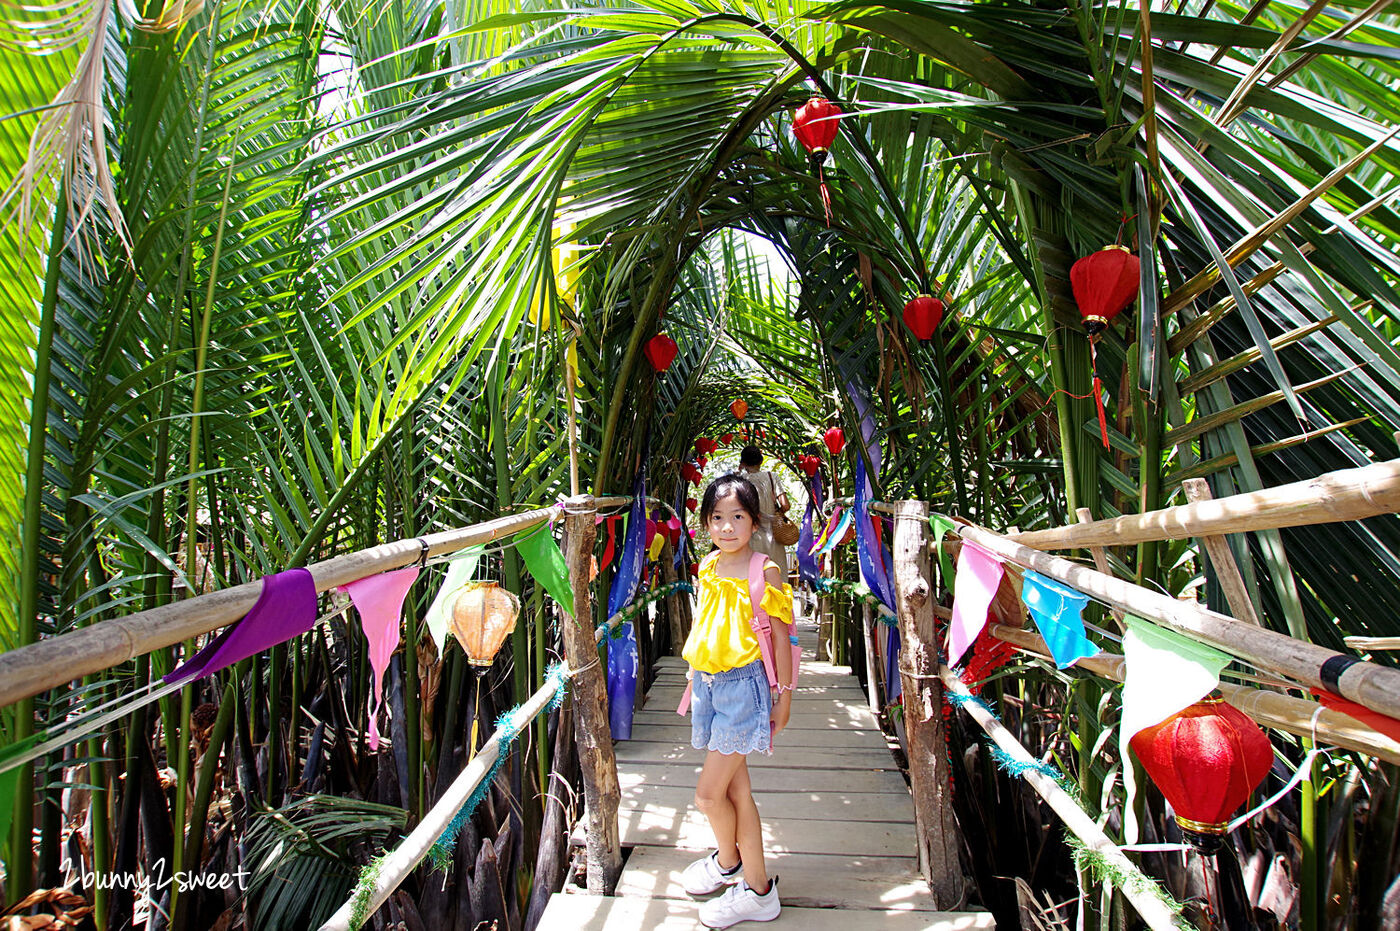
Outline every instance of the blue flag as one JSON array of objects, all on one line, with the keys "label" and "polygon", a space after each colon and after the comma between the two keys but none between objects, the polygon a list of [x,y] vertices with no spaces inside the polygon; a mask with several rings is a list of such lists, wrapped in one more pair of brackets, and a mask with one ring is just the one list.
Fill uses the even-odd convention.
[{"label": "blue flag", "polygon": [[866,584],[881,602],[891,610],[896,610],[893,591],[878,552],[869,517],[868,506],[871,490],[865,469],[864,457],[856,455],[856,473],[853,509],[855,513],[857,550],[861,575]]},{"label": "blue flag", "polygon": [[[639,661],[637,644],[631,622],[621,625],[621,636],[607,641],[608,654],[607,671],[610,722],[613,736],[619,739],[629,739],[635,702]],[[632,601],[639,585],[643,568],[646,520],[646,474],[644,465],[635,479],[625,543],[609,595],[609,617],[616,615]]]},{"label": "blue flag", "polygon": [[809,480],[809,487],[811,491],[797,541],[797,559],[800,578],[814,584],[819,574],[816,560],[811,551],[814,533],[813,525],[821,495],[821,477],[813,475]]},{"label": "blue flag", "polygon": [[1021,594],[1050,650],[1058,668],[1067,668],[1080,659],[1096,655],[1100,651],[1085,635],[1082,612],[1088,601],[1088,596],[1031,570],[1025,570]]}]

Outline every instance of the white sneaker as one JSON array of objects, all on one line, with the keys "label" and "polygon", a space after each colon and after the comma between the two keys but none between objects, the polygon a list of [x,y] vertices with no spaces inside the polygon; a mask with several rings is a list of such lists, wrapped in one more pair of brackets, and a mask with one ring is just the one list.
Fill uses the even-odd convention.
[{"label": "white sneaker", "polygon": [[770,888],[766,894],[760,895],[743,882],[728,889],[720,896],[700,905],[699,915],[702,925],[712,929],[723,929],[744,921],[770,921],[778,918],[781,908],[777,889],[778,877],[770,877]]},{"label": "white sneaker", "polygon": [[720,867],[717,860],[717,850],[715,852],[688,865],[681,875],[681,883],[688,894],[695,896],[708,895],[741,879],[741,863],[727,871]]}]

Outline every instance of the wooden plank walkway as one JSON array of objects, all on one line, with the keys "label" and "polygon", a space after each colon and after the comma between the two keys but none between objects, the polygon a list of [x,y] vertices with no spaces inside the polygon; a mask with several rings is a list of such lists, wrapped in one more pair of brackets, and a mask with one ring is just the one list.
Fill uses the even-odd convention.
[{"label": "wooden plank walkway", "polygon": [[[860,931],[871,928],[905,931],[968,931],[995,927],[989,912],[937,912],[916,867],[912,797],[850,668],[815,662],[816,627],[798,622],[804,659],[791,721],[772,756],[750,755],[756,799],[763,819],[768,872],[781,877],[782,914],[768,926],[815,931]],[[576,889],[553,895],[538,931],[699,930],[698,903],[679,886],[680,870],[714,845],[707,821],[694,809],[693,795],[704,752],[690,748],[690,721],[674,714],[684,684],[685,664],[678,657],[663,658],[643,709],[635,714],[632,740],[615,743],[622,794],[618,824],[626,860],[614,897],[593,896]],[[574,844],[582,844],[582,829],[575,831]]]}]

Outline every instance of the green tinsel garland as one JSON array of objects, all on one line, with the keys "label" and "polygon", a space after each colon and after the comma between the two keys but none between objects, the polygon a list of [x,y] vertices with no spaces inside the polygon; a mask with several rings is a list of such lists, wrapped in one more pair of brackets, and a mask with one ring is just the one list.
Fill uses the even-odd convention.
[{"label": "green tinsel garland", "polygon": [[[1160,900],[1174,913],[1179,914],[1182,906],[1158,883],[1140,872],[1125,873],[1119,865],[1107,859],[1102,852],[1087,845],[1076,835],[1066,829],[1065,838],[1071,850],[1076,869],[1081,872],[1087,872],[1097,881],[1142,894],[1151,894]],[[1027,772],[1035,771],[1053,780],[1082,807],[1083,801],[1079,787],[1054,766],[1044,761],[1018,759],[999,747],[992,744],[991,753],[999,767],[1014,777],[1023,778]],[[988,703],[977,696],[949,691],[944,694],[955,707],[975,703],[993,717],[998,717],[995,711]]]},{"label": "green tinsel garland", "polygon": [[389,857],[388,851],[371,861],[361,870],[351,898],[350,927],[355,928],[361,927],[369,919],[368,908],[374,885],[384,863]]},{"label": "green tinsel garland", "polygon": [[1175,914],[1179,914],[1183,906],[1160,885],[1141,872],[1125,873],[1122,868],[1105,857],[1103,853],[1088,846],[1073,833],[1065,831],[1065,839],[1071,850],[1076,869],[1089,874],[1095,881],[1104,883],[1140,894],[1149,894],[1157,898]]},{"label": "green tinsel garland", "polygon": [[[522,716],[523,706],[516,706],[498,717],[496,727],[500,737],[496,760],[429,851],[429,857],[435,869],[445,870],[450,867],[458,833],[484,797],[501,766],[509,754],[510,747],[519,732],[530,721]],[[366,914],[376,879],[390,853],[386,852],[362,868],[352,895],[351,927],[361,927],[370,915]],[[543,711],[555,710],[561,705],[565,695],[569,672],[563,663],[555,663],[546,671],[546,683],[552,683],[555,688],[553,696]]]},{"label": "green tinsel garland", "polygon": [[679,581],[661,585],[639,597],[599,627],[606,628],[609,638],[617,639],[622,636],[622,625],[635,619],[644,607],[676,593],[694,593],[693,585],[688,581]]},{"label": "green tinsel garland", "polygon": [[844,593],[875,608],[877,617],[880,623],[893,627],[898,625],[897,616],[884,605],[864,583],[856,582],[828,577],[818,577],[814,584],[815,591],[823,594],[838,592]]}]

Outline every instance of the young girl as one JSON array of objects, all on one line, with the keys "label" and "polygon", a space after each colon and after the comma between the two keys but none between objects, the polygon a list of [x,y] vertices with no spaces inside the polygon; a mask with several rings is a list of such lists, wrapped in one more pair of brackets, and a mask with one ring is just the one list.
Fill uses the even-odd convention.
[{"label": "young girl", "polygon": [[780,911],[776,877],[766,875],[761,823],[753,797],[746,755],[755,751],[771,753],[772,738],[788,724],[791,706],[792,660],[789,644],[793,594],[776,565],[767,560],[762,608],[770,615],[778,696],[773,699],[751,619],[753,615],[749,591],[750,539],[761,516],[756,488],[741,474],[728,474],[712,482],[705,491],[699,515],[717,549],[703,560],[699,569],[699,610],[682,653],[692,669],[692,746],[708,750],[696,790],[696,806],[707,817],[716,837],[717,851],[690,864],[681,875],[684,888],[692,895],[707,895],[729,886],[724,894],[702,904],[699,919],[709,928],[726,928],[744,920],[774,920]]}]

